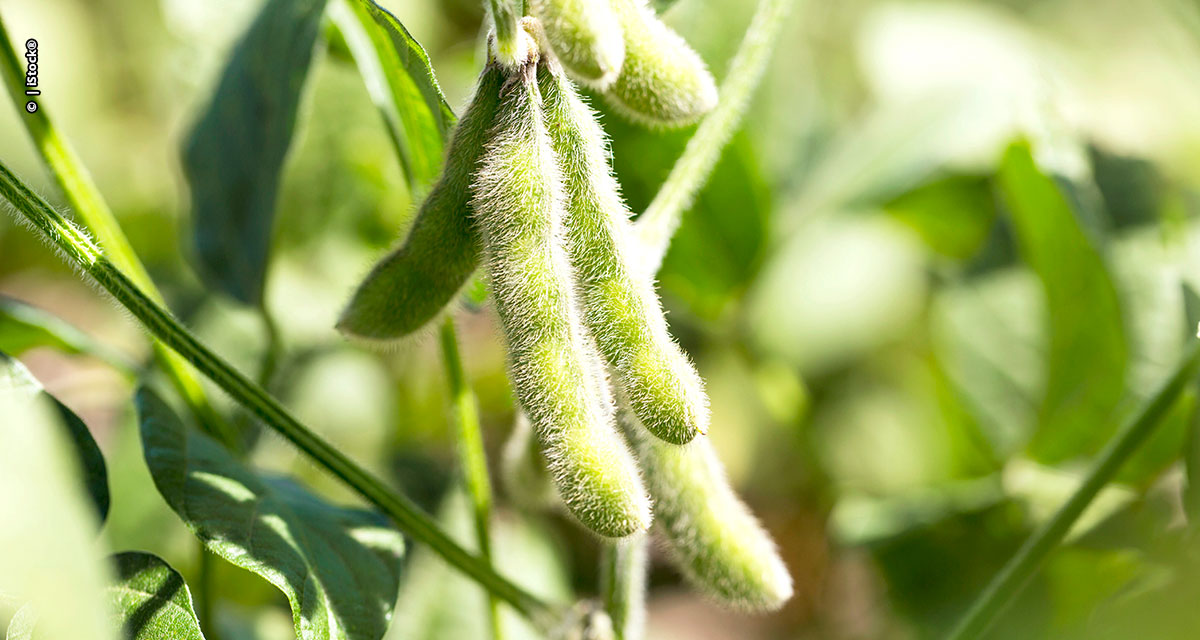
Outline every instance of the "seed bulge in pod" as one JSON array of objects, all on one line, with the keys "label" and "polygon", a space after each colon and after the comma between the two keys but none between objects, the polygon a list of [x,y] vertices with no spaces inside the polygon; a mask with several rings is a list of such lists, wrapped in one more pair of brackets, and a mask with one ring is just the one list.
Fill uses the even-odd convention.
[{"label": "seed bulge in pod", "polygon": [[663,126],[681,126],[694,122],[716,105],[718,96],[715,81],[703,61],[685,40],[658,18],[645,0],[611,0],[624,34],[625,44],[625,59],[619,76],[606,90],[605,97],[629,118],[644,124]]},{"label": "seed bulge in pod", "polygon": [[546,37],[557,59],[580,81],[601,90],[608,86],[617,76],[623,64],[625,44],[622,29],[613,10],[610,0],[532,0],[533,12],[539,17]]},{"label": "seed bulge in pod", "polygon": [[634,445],[655,505],[656,523],[668,547],[669,555],[691,585],[727,606],[745,611],[769,611],[779,609],[793,594],[792,580],[770,537],[729,485],[709,439],[701,436],[685,446],[671,445],[651,436],[635,424],[636,418],[622,407],[621,422]]},{"label": "seed bulge in pod", "polygon": [[470,213],[470,186],[482,152],[485,136],[495,118],[503,72],[490,63],[479,78],[474,96],[453,133],[442,175],[422,204],[405,241],[375,265],[357,289],[338,322],[338,329],[348,335],[374,341],[387,341],[402,338],[423,327],[449,303],[479,265],[480,244]]},{"label": "seed bulge in pod", "polygon": [[472,188],[474,214],[481,233],[493,297],[508,347],[510,376],[517,399],[530,420],[558,490],[569,511],[588,528],[603,536],[622,537],[645,529],[650,523],[650,506],[636,464],[610,413],[603,405],[581,360],[587,353],[586,335],[575,310],[573,275],[562,244],[563,199],[558,165],[545,130],[535,72],[536,60],[512,71],[502,90],[501,105],[484,151],[484,159]]},{"label": "seed bulge in pod", "polygon": [[707,430],[709,416],[707,396],[698,372],[671,336],[650,276],[638,263],[636,239],[608,161],[604,134],[590,108],[582,101],[569,81],[552,64],[539,67],[539,81],[545,103],[546,125],[560,161],[567,208],[566,234],[568,251],[579,285],[584,321],[604,360],[614,373],[616,388],[645,426],[659,438],[681,445]]}]

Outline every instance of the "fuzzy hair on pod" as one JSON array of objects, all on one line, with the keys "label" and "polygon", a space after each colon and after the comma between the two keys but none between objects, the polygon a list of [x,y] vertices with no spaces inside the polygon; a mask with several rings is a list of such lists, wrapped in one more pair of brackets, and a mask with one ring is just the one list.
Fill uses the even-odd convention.
[{"label": "fuzzy hair on pod", "polygon": [[716,106],[718,95],[715,81],[704,62],[683,38],[660,20],[645,0],[611,0],[624,35],[625,47],[625,60],[618,78],[605,91],[606,98],[631,120],[653,126],[680,126],[692,123]]},{"label": "fuzzy hair on pod", "polygon": [[617,390],[645,426],[658,437],[675,444],[684,444],[707,431],[709,419],[708,401],[700,374],[670,335],[654,286],[652,275],[640,266],[638,250],[629,215],[609,166],[605,137],[591,109],[583,102],[568,79],[552,64],[539,66],[539,83],[543,97],[547,130],[559,160],[567,202],[566,230],[568,251],[578,282],[584,322],[615,379]]},{"label": "fuzzy hair on pod", "polygon": [[623,64],[625,47],[622,29],[613,10],[610,0],[532,0],[533,13],[540,19],[546,37],[557,59],[580,81],[599,90],[606,88],[617,78]]},{"label": "fuzzy hair on pod", "polygon": [[373,341],[389,341],[404,337],[422,328],[450,302],[478,266],[480,253],[479,239],[470,214],[470,186],[481,155],[486,134],[496,114],[503,75],[499,68],[489,63],[479,78],[474,96],[454,131],[448,149],[445,167],[439,180],[422,204],[405,241],[375,265],[359,286],[341,316],[337,326],[344,334]]},{"label": "fuzzy hair on pod", "polygon": [[731,488],[709,439],[703,436],[684,446],[671,445],[651,436],[635,424],[637,418],[622,408],[621,422],[634,445],[655,503],[656,522],[668,549],[670,558],[693,586],[729,607],[745,611],[769,611],[779,609],[793,594],[792,580],[769,535]]},{"label": "fuzzy hair on pod", "polygon": [[481,233],[493,297],[507,343],[510,377],[520,406],[529,417],[558,490],[570,512],[589,529],[605,537],[622,537],[646,529],[650,522],[650,503],[630,450],[617,430],[613,417],[593,391],[593,385],[581,359],[586,353],[585,333],[575,310],[573,276],[562,241],[563,202],[558,165],[544,127],[534,59],[511,71],[501,91],[501,105],[484,151],[484,159],[472,188],[474,214]]}]

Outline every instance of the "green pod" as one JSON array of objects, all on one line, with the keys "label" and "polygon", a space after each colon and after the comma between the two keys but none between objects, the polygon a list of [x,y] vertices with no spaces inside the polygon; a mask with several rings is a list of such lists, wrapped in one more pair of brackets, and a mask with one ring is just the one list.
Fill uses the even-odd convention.
[{"label": "green pod", "polygon": [[489,64],[479,78],[474,96],[454,131],[441,177],[424,201],[404,242],[376,264],[359,286],[340,318],[336,328],[348,335],[374,341],[395,340],[408,335],[428,324],[454,297],[478,266],[481,246],[470,213],[470,186],[481,155],[486,134],[496,114],[503,75],[499,68]]},{"label": "green pod", "polygon": [[727,606],[744,611],[768,611],[780,608],[792,595],[792,580],[770,537],[729,485],[709,438],[699,438],[684,446],[671,445],[649,435],[636,425],[636,418],[622,409],[621,421],[633,443],[654,501],[656,522],[668,547],[669,556],[692,585]]},{"label": "green pod", "polygon": [[532,9],[540,20],[546,37],[557,59],[580,81],[601,90],[610,85],[617,77],[623,64],[625,47],[623,32],[614,12],[610,0],[532,0]]},{"label": "green pod", "polygon": [[606,98],[629,118],[644,124],[663,126],[681,126],[694,122],[716,105],[718,96],[715,81],[703,61],[685,40],[658,18],[645,0],[611,0],[624,35],[625,57],[621,72],[605,93]]},{"label": "green pod", "polygon": [[530,420],[560,494],[571,513],[588,528],[603,536],[622,537],[645,529],[650,523],[650,504],[631,453],[617,430],[612,415],[595,393],[591,378],[583,363],[588,347],[585,333],[575,311],[573,276],[561,240],[563,203],[558,166],[543,123],[540,94],[535,77],[536,60],[513,70],[501,92],[501,105],[484,151],[484,159],[472,189],[474,214],[482,238],[493,297],[507,343],[510,375],[518,401]]},{"label": "green pod", "polygon": [[685,444],[707,429],[709,419],[708,402],[700,375],[670,335],[650,274],[636,261],[639,254],[628,213],[609,165],[604,134],[590,108],[582,101],[571,84],[557,69],[543,64],[539,69],[539,82],[544,101],[545,123],[559,159],[567,201],[566,235],[568,251],[578,282],[584,321],[605,362],[615,374],[616,387],[642,423],[655,435],[673,444]]}]

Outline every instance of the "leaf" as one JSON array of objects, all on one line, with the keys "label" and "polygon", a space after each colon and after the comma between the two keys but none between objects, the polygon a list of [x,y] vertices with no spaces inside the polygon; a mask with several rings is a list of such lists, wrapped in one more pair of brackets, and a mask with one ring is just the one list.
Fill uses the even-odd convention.
[{"label": "leaf", "polygon": [[211,284],[244,304],[258,304],[262,298],[279,182],[296,123],[298,105],[312,59],[326,0],[269,0],[234,49],[209,106],[201,115],[184,145],[183,168],[191,189],[194,241],[201,272]]},{"label": "leaf", "polygon": [[342,3],[334,4],[331,14],[345,38],[373,101],[382,114],[402,165],[410,181],[420,192],[428,188],[438,176],[442,163],[444,145],[456,117],[441,91],[427,54],[397,18],[372,0],[347,0],[349,12]]},{"label": "leaf", "polygon": [[37,614],[32,605],[26,604],[19,609],[14,615],[10,622],[5,636],[6,640],[32,640],[35,627],[37,620]]},{"label": "leaf", "polygon": [[403,544],[402,536],[376,513],[332,506],[286,478],[260,476],[238,462],[214,440],[194,429],[185,429],[179,418],[150,390],[143,388],[136,395],[145,457],[158,491],[208,549],[235,565],[254,572],[282,590],[291,605],[297,635],[303,639],[343,638],[352,640],[380,638],[387,628],[398,590]]},{"label": "leaf", "polygon": [[181,575],[160,558],[151,554],[139,552],[127,552],[112,556],[118,580],[106,590],[124,630],[124,637],[130,640],[204,640],[193,606],[191,594]]},{"label": "leaf", "polygon": [[[101,523],[106,519],[110,504],[110,498],[106,466],[103,456],[88,427],[71,410],[45,391],[41,385],[20,362],[0,351],[0,397],[9,392],[26,399],[38,399],[48,403],[52,407],[55,421],[63,430],[70,443],[84,483]],[[16,425],[20,428],[35,428],[28,425]]]},{"label": "leaf", "polygon": [[1043,463],[1053,463],[1096,451],[1115,431],[1114,410],[1125,389],[1128,350],[1122,312],[1109,269],[1055,180],[1041,171],[1027,142],[1010,145],[997,175],[997,183],[1008,210],[1023,257],[1039,277],[1046,298],[1049,338],[1047,382],[1039,411],[1039,425],[1029,445],[1030,454]]},{"label": "leaf", "polygon": [[100,344],[74,326],[48,312],[18,300],[0,294],[0,350],[18,357],[32,348],[48,347],[70,355],[90,354],[125,372],[132,368],[121,356],[104,345]]}]

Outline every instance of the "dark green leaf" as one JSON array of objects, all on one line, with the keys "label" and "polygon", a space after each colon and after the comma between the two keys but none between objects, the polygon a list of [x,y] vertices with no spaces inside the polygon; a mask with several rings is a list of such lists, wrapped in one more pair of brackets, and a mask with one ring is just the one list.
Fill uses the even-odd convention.
[{"label": "dark green leaf", "polygon": [[1049,333],[1047,382],[1039,413],[1039,425],[1029,446],[1031,454],[1041,462],[1054,463],[1096,451],[1113,433],[1117,424],[1114,410],[1124,391],[1128,351],[1121,308],[1107,265],[1055,180],[1040,170],[1027,143],[1016,143],[1007,150],[996,181],[1009,211],[1022,255],[1039,277],[1046,299]]},{"label": "dark green leaf", "polygon": [[129,365],[123,358],[67,322],[48,312],[15,299],[0,295],[0,350],[18,357],[30,348],[47,347],[72,355],[83,354],[93,355],[122,370],[129,370]]},{"label": "dark green leaf", "polygon": [[261,300],[271,239],[277,193],[285,160],[295,128],[298,105],[313,56],[325,0],[269,0],[235,47],[208,108],[203,112],[185,144],[183,155],[184,170],[190,185],[195,244],[200,270],[212,285],[246,304],[256,304]]},{"label": "dark green leaf", "polygon": [[130,640],[204,640],[194,609],[190,592],[181,575],[161,559],[151,554],[139,552],[127,552],[112,556],[117,580],[107,591],[124,632],[124,637]]},{"label": "dark green leaf", "polygon": [[102,523],[106,517],[110,503],[110,498],[105,461],[99,448],[86,425],[67,407],[44,391],[43,387],[21,363],[0,351],[0,391],[12,391],[30,398],[40,397],[52,404],[56,411],[59,422],[68,437],[79,464],[82,478]]},{"label": "dark green leaf", "polygon": [[354,17],[335,14],[335,18],[357,63],[372,100],[381,111],[411,185],[422,191],[434,182],[441,168],[444,143],[455,121],[455,117],[440,89],[427,54],[421,46],[395,17],[372,0],[350,0],[349,5]]},{"label": "dark green leaf", "polygon": [[297,634],[302,639],[346,638],[351,640],[380,638],[387,628],[398,589],[403,543],[401,535],[375,513],[332,506],[286,478],[262,477],[244,466],[213,440],[195,429],[185,429],[179,418],[151,390],[140,389],[137,398],[145,458],[160,494],[209,550],[233,564],[258,574],[285,593],[291,606]]},{"label": "dark green leaf", "polygon": [[935,253],[956,260],[965,260],[977,254],[988,238],[995,218],[995,203],[990,181],[986,176],[956,174],[940,177],[898,197],[883,206],[885,211],[915,231]]}]

